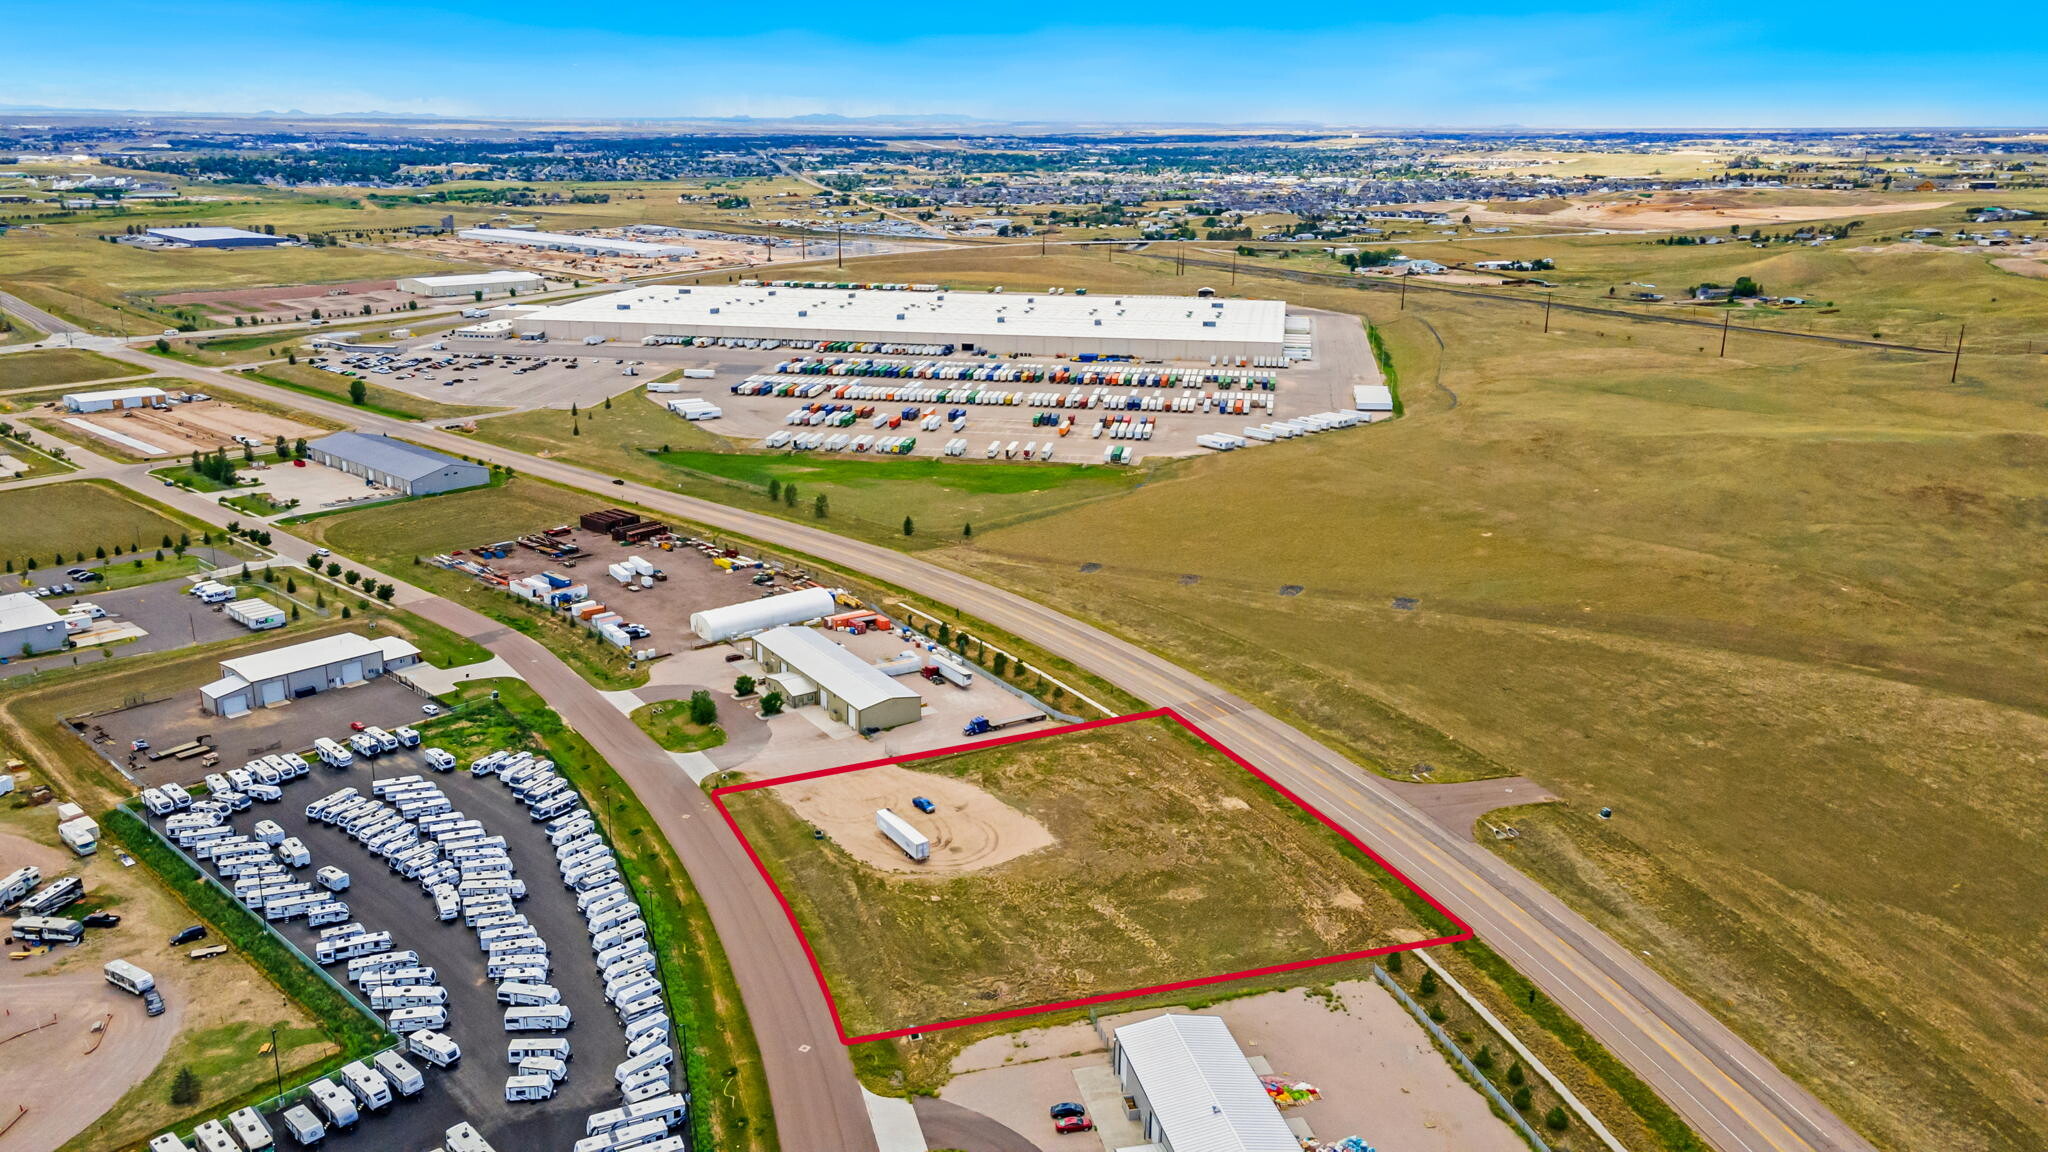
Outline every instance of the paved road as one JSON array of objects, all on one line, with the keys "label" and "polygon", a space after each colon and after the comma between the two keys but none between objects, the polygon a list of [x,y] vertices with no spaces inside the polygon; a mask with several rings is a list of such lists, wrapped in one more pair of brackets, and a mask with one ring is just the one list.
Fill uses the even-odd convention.
[{"label": "paved road", "polygon": [[[1714,1146],[1727,1152],[1872,1152],[1871,1145],[1780,1070],[1636,957],[1496,856],[1416,811],[1389,783],[1234,695],[1137,646],[1015,594],[889,549],[637,483],[617,486],[596,472],[282,392],[275,399],[452,451],[511,465],[527,474],[614,495],[681,519],[767,541],[932,597],[1062,655],[1152,705],[1171,705],[1353,831],[1455,912],[1652,1086]],[[817,1018],[823,1007],[807,975],[777,970],[786,952],[787,931],[751,931],[768,906],[748,880],[735,880],[700,825],[673,826],[703,814],[703,798],[663,774],[644,797],[658,813],[678,804],[665,826],[712,906],[729,954],[742,977],[744,991],[778,1096],[778,1117],[787,1125],[805,1120],[781,1107],[786,1095],[826,1095],[837,1105],[855,1090],[844,1058],[805,1062],[786,1049],[832,1036]],[[620,733],[601,747],[636,784],[656,770],[637,761],[650,748]],[[564,668],[547,674],[549,703],[584,715],[574,674]],[[771,980],[789,993],[786,1002],[762,1002],[761,986]],[[791,1148],[850,1146],[790,1141]],[[799,1086],[782,1079],[790,1074],[810,1078]]]},{"label": "paved road", "polygon": [[9,293],[0,292],[0,310],[52,335],[80,333],[84,330]]},{"label": "paved road", "polygon": [[1038,1152],[1037,1144],[998,1121],[961,1105],[934,1097],[914,1097],[912,1103],[928,1147],[961,1150],[965,1152]]}]

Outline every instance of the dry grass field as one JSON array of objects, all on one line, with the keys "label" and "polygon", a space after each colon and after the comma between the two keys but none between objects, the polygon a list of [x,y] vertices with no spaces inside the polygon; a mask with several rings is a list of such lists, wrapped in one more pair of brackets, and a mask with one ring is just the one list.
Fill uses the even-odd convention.
[{"label": "dry grass field", "polygon": [[[724,800],[790,899],[832,987],[848,1035],[860,1035],[1396,944],[1417,922],[1383,885],[1384,871],[1335,835],[1170,720],[1149,718],[889,768],[881,793],[861,773],[729,794]],[[873,829],[874,809],[894,788],[892,808],[934,837],[929,869],[910,865]],[[941,812],[918,814],[909,801],[928,790]],[[813,839],[813,823],[831,838]]]},{"label": "dry grass field", "polygon": [[[1387,425],[1193,462],[1123,496],[983,535],[933,556],[1091,618],[1248,693],[1396,777],[1426,763],[1440,780],[1522,772],[1568,798],[1568,805],[1521,817],[1526,835],[1505,852],[1700,998],[1887,1149],[2029,1150],[2048,1142],[2039,1078],[2020,1071],[2048,1066],[2044,742],[2048,701],[2038,537],[2048,515],[2038,356],[1968,356],[1954,385],[1945,359],[1752,336],[1718,359],[1705,331],[1559,313],[1545,336],[1538,310],[1410,292],[1404,312],[1390,295],[1241,278],[1237,289],[1370,314],[1393,350],[1408,418]],[[1143,258],[951,254],[873,264],[881,277],[1183,292],[1204,282]]]}]

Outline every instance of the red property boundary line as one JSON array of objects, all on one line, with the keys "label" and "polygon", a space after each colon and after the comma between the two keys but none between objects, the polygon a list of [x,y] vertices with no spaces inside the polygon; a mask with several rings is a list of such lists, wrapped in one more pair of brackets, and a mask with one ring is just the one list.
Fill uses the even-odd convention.
[{"label": "red property boundary line", "polygon": [[[973,742],[927,751],[721,787],[709,795],[775,897],[798,940],[824,997],[841,1043],[851,1045],[1194,988],[1248,978],[1301,970],[1396,952],[1410,951],[1474,938],[1469,926],[1365,843],[1168,706],[1154,710]],[[939,1021],[931,1024],[851,1036],[845,1030],[837,1003],[819,960],[789,900],[723,801],[726,795],[890,765],[903,764],[1155,718],[1170,719],[1348,842],[1459,929],[1456,933],[1415,942],[1342,953],[1120,991]]]}]

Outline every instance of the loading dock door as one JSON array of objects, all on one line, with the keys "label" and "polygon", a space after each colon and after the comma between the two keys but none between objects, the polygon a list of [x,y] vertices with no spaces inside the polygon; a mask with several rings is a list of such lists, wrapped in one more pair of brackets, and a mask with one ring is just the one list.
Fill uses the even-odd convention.
[{"label": "loading dock door", "polygon": [[256,689],[260,694],[260,702],[264,707],[283,702],[286,697],[286,685],[284,679],[275,679],[262,682]]},{"label": "loading dock door", "polygon": [[365,679],[363,662],[360,658],[347,661],[343,664],[340,682],[344,684],[355,684]]}]

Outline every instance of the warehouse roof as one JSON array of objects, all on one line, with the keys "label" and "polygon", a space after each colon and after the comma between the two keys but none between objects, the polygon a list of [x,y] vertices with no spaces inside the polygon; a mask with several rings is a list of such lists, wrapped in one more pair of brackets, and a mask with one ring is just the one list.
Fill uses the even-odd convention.
[{"label": "warehouse roof", "polygon": [[921,335],[942,334],[960,337],[1016,336],[1283,342],[1286,305],[1281,301],[1158,296],[1096,296],[947,291],[933,292],[698,285],[644,287],[537,309],[525,319],[534,322],[628,322],[674,329],[674,334],[689,334],[694,328],[829,329]]},{"label": "warehouse roof", "polygon": [[231,678],[238,677],[249,684],[384,652],[380,643],[356,633],[340,633],[221,662],[220,667]]},{"label": "warehouse roof", "polygon": [[147,228],[148,234],[169,239],[192,242],[214,240],[254,238],[269,241],[276,241],[282,238],[263,233],[225,226],[195,226],[187,227]]},{"label": "warehouse roof", "polygon": [[612,238],[514,229],[474,228],[464,230],[457,235],[463,239],[542,246],[578,247],[620,255],[649,256],[694,255],[696,250],[687,246]]},{"label": "warehouse roof", "polygon": [[820,632],[803,627],[782,626],[763,633],[754,638],[757,645],[765,647],[823,690],[852,708],[862,710],[895,699],[918,699],[918,694],[833,642]]},{"label": "warehouse roof", "polygon": [[89,392],[63,394],[62,400],[66,403],[86,403],[104,401],[112,402],[129,399],[150,399],[164,397],[166,393],[162,388],[144,386]]},{"label": "warehouse roof", "polygon": [[1136,1076],[1161,1131],[1175,1152],[1299,1152],[1301,1142],[1293,1135],[1220,1016],[1169,1014],[1115,1029],[1115,1039],[1125,1061]]},{"label": "warehouse roof", "polygon": [[446,287],[485,286],[504,283],[518,283],[537,282],[543,279],[539,274],[525,271],[501,270],[482,273],[407,277],[406,281],[429,286]]},{"label": "warehouse roof", "polygon": [[449,465],[463,463],[455,457],[386,436],[344,431],[309,442],[308,448],[342,458],[389,475],[409,480],[427,476]]},{"label": "warehouse roof", "polygon": [[61,617],[40,599],[24,592],[0,595],[0,632],[8,632],[30,627],[45,627],[59,622]]}]

